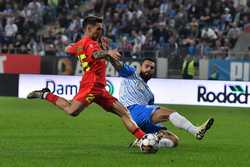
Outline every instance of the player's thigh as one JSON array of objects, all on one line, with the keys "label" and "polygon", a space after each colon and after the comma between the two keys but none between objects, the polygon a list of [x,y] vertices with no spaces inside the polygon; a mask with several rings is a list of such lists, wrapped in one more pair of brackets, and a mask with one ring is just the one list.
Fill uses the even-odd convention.
[{"label": "player's thigh", "polygon": [[109,94],[109,92],[104,89],[100,91],[102,92],[96,97],[95,102],[99,105],[104,109],[109,112],[111,112],[117,114],[118,116],[127,115],[128,113],[128,112],[127,108],[122,105],[116,98]]},{"label": "player's thigh", "polygon": [[170,114],[171,114],[176,111],[171,109],[165,108],[160,108],[158,109],[153,113],[152,114],[152,118],[151,116],[152,121],[154,124],[166,121],[168,120]]},{"label": "player's thigh", "polygon": [[142,105],[136,104],[134,105],[128,107],[128,108],[133,119],[137,124],[138,126],[148,133],[154,133],[160,130],[160,126],[159,128],[158,125],[153,124],[151,120],[151,117],[154,112],[160,107],[156,105]]},{"label": "player's thigh", "polygon": [[72,116],[78,115],[81,111],[93,102],[95,98],[95,94],[94,94],[92,85],[88,86],[89,85],[83,85],[85,86],[81,86],[79,91],[75,96],[73,99],[71,104],[67,109]]},{"label": "player's thigh", "polygon": [[78,92],[74,97],[73,100],[76,101],[80,102],[81,103],[85,106],[87,106],[93,102],[96,96],[94,95],[96,95],[94,85],[92,84],[83,84],[85,85],[80,85],[80,88]]}]

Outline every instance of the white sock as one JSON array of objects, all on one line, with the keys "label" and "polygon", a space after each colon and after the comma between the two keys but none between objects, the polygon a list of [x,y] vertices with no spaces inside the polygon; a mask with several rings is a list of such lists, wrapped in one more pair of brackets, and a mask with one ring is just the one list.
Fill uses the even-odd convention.
[{"label": "white sock", "polygon": [[170,148],[174,147],[174,142],[171,140],[167,138],[163,138],[161,139],[160,140],[158,146],[160,148],[164,148],[165,147]]},{"label": "white sock", "polygon": [[188,120],[183,116],[178,113],[179,112],[175,112],[169,115],[169,117],[170,122],[175,126],[175,127],[183,129],[194,135],[198,132],[197,127],[195,126]]}]

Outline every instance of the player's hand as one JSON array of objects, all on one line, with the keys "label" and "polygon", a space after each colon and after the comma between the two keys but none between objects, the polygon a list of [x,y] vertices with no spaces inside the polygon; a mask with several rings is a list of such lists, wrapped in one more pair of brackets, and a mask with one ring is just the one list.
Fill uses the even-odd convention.
[{"label": "player's hand", "polygon": [[117,61],[119,61],[121,59],[121,55],[118,51],[117,49],[112,49],[114,50],[108,50],[107,54],[113,59]]}]

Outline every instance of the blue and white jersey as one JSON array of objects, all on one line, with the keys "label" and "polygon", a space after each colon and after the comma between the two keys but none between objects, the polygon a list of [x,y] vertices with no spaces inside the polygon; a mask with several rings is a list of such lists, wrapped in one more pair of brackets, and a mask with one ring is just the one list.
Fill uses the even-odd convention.
[{"label": "blue and white jersey", "polygon": [[143,105],[154,104],[154,96],[146,82],[142,79],[138,73],[137,74],[135,68],[132,67],[128,65],[124,64],[122,69],[121,69],[118,71],[120,76],[124,77],[125,79],[122,81],[119,94],[119,101],[126,107],[131,106],[137,104]]}]

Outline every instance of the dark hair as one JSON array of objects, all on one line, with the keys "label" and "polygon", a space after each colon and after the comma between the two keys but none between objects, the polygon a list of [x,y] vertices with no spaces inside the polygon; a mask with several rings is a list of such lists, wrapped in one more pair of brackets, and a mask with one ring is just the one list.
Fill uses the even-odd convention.
[{"label": "dark hair", "polygon": [[83,28],[86,28],[87,25],[96,25],[96,23],[102,23],[103,19],[104,18],[93,15],[90,15],[90,16],[85,17],[83,23]]},{"label": "dark hair", "polygon": [[150,61],[155,63],[155,60],[153,58],[147,57],[143,59],[142,63],[144,63],[146,61]]}]

